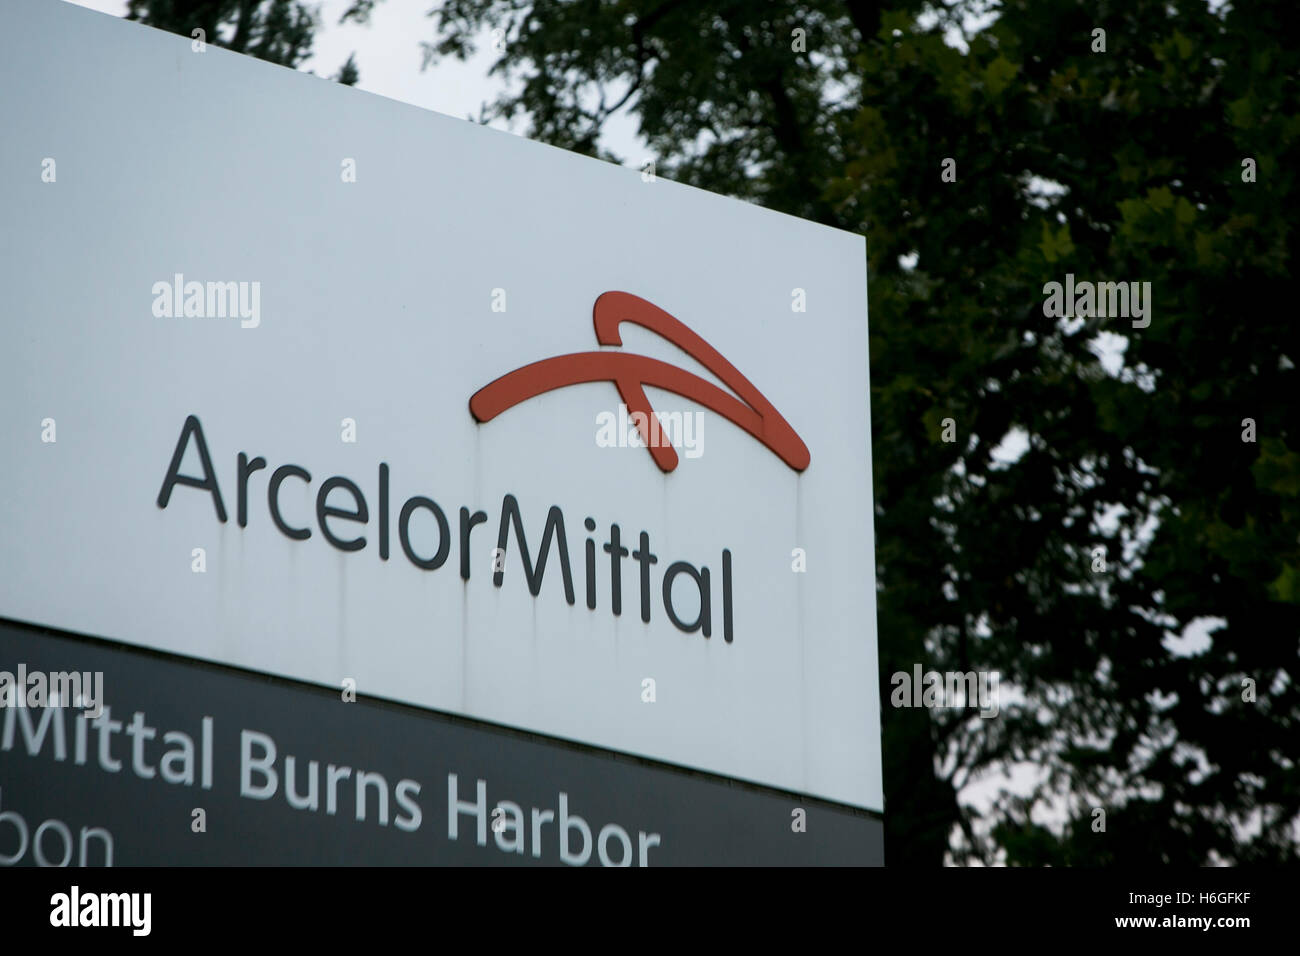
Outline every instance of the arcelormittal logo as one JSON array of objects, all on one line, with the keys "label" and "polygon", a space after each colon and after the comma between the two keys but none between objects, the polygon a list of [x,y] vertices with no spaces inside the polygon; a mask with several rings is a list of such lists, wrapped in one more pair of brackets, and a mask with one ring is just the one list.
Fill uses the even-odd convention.
[{"label": "arcelormittal logo", "polygon": [[576,384],[601,381],[613,382],[629,412],[643,414],[636,419],[641,435],[657,465],[666,473],[675,470],[679,458],[671,445],[651,441],[647,424],[654,412],[645,393],[645,386],[660,388],[705,406],[752,435],[796,471],[806,470],[811,459],[806,445],[770,402],[720,353],[675,317],[642,298],[625,292],[611,291],[599,295],[592,310],[597,341],[604,346],[622,346],[619,325],[628,321],[654,332],[692,356],[736,393],[739,399],[689,371],[643,355],[602,351],[574,353],[537,361],[502,376],[475,393],[468,404],[475,420],[486,423],[509,408],[546,392]]}]

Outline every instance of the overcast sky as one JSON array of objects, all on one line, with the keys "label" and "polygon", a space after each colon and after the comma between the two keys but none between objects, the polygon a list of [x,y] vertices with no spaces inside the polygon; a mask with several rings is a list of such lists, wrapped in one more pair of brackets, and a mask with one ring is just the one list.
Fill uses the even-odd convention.
[{"label": "overcast sky", "polygon": [[[481,105],[492,102],[506,87],[500,77],[489,77],[488,72],[495,58],[487,31],[479,38],[476,55],[466,63],[448,57],[421,73],[422,53],[419,42],[434,40],[434,19],[427,14],[440,5],[438,0],[379,0],[367,25],[339,24],[339,19],[350,5],[350,0],[322,0],[314,5],[319,11],[320,27],[314,37],[313,54],[301,68],[325,77],[334,76],[353,51],[361,76],[356,88],[460,118],[478,117]],[[635,121],[624,112],[608,122],[601,144],[623,158],[626,164],[639,168],[649,152],[636,133]],[[126,13],[127,0],[70,0],[78,5],[120,17]],[[527,128],[526,119],[516,119],[512,127],[498,120],[492,126],[520,134]]]}]

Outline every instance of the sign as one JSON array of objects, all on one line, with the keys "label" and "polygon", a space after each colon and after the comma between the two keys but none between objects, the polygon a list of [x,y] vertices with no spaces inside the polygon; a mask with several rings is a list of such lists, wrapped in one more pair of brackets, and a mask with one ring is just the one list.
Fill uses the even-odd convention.
[{"label": "sign", "polygon": [[864,244],[861,238],[389,100],[68,5],[19,0],[0,9],[0,69],[26,92],[1,106],[7,147],[0,156],[7,332],[0,368],[5,483],[0,498],[0,616],[207,661],[485,721],[880,812],[881,808]]},{"label": "sign", "polygon": [[65,696],[61,707],[0,708],[0,866],[5,865],[410,865],[861,865],[882,863],[881,823],[867,814],[799,797],[743,788],[722,780],[362,698],[344,703],[342,694],[138,651],[128,651],[0,622],[0,671],[100,674],[104,693],[102,713],[94,719]]}]

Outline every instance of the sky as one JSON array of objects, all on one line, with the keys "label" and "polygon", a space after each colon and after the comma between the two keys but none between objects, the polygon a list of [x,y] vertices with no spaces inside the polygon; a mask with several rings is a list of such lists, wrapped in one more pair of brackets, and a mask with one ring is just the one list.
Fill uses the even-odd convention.
[{"label": "sky", "polygon": [[[327,77],[335,75],[354,50],[361,77],[355,88],[459,118],[478,117],[482,105],[493,102],[507,87],[502,77],[488,75],[496,55],[491,48],[489,31],[484,31],[476,44],[477,53],[466,62],[446,57],[422,72],[420,41],[434,40],[434,21],[428,11],[438,8],[438,0],[379,0],[367,25],[338,23],[352,0],[322,0],[313,6],[318,7],[320,26],[315,35],[312,55],[300,68]],[[627,165],[639,168],[650,152],[636,131],[636,121],[625,109],[608,122],[600,143],[624,159]],[[69,0],[75,4],[119,17],[126,13],[127,0]],[[527,126],[526,117],[509,124],[498,120],[488,125],[522,135]]]}]

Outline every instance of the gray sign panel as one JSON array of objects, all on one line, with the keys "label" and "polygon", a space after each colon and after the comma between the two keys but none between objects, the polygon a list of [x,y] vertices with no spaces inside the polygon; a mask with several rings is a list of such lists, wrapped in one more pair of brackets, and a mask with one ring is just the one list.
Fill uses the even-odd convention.
[{"label": "gray sign panel", "polygon": [[[312,687],[0,621],[0,790],[0,864],[145,865],[511,865],[589,865],[882,864],[881,820],[863,812],[456,718]],[[74,672],[82,676],[79,689],[66,679]]]}]

